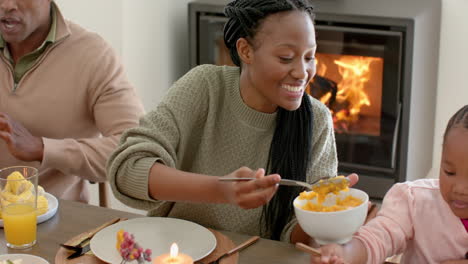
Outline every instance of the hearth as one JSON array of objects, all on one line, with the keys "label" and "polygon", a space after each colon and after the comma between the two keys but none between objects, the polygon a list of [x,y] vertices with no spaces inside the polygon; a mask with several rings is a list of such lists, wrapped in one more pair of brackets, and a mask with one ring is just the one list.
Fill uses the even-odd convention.
[{"label": "hearth", "polygon": [[[421,19],[416,16],[397,17],[377,16],[369,14],[357,14],[344,8],[333,8],[333,2],[337,5],[344,5],[343,1],[324,1],[323,11],[319,5],[316,12],[316,32],[318,48],[316,54],[317,74],[311,82],[307,92],[328,106],[333,116],[339,161],[339,172],[345,174],[356,172],[361,178],[357,187],[366,191],[372,197],[381,199],[393,183],[424,177],[431,167],[432,146],[427,146],[433,140],[425,134],[432,134],[434,116],[412,123],[415,119],[434,112],[430,107],[432,103],[411,97],[426,92],[426,96],[435,96],[435,83],[428,85],[418,79],[422,70],[424,75],[429,74],[430,78],[436,78],[435,68],[421,65],[421,69],[416,69],[414,65],[422,51],[428,56],[436,56],[438,49],[430,53],[425,44],[414,38],[431,32],[415,32],[416,28],[421,30]],[[229,54],[223,42],[223,26],[226,20],[222,12],[225,1],[205,1],[189,2],[190,54],[190,67],[202,64],[232,65]],[[421,147],[421,152],[417,152],[418,157],[412,156],[413,147]],[[428,128],[423,135],[414,137],[414,133],[421,132]],[[416,43],[424,50],[415,50]],[[435,38],[438,44],[438,31]],[[428,62],[435,61],[429,57]],[[431,43],[427,45],[439,47]],[[339,10],[333,13],[329,10]]]}]

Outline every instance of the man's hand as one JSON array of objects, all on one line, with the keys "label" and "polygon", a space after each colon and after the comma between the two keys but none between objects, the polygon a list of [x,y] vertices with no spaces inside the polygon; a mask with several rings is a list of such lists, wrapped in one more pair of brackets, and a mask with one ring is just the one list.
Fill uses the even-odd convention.
[{"label": "man's hand", "polygon": [[0,113],[0,138],[6,142],[9,152],[16,158],[20,160],[28,162],[33,161],[37,161],[42,162],[44,149],[42,137],[37,137],[32,135],[23,125],[9,117],[6,113]]},{"label": "man's hand", "polygon": [[468,264],[468,259],[463,259],[465,260],[457,260],[445,261],[440,264]]}]

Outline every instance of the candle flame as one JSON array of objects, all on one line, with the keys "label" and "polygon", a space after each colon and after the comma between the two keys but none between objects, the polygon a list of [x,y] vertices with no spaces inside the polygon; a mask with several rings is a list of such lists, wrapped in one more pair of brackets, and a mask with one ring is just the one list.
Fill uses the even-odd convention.
[{"label": "candle flame", "polygon": [[174,243],[171,245],[170,252],[170,257],[173,258],[177,257],[178,255],[178,251],[179,251],[178,247],[176,243]]}]

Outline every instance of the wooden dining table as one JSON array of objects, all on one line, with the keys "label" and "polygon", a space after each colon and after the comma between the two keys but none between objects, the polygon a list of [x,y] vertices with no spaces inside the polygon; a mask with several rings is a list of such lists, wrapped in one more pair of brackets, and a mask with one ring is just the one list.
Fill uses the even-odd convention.
[{"label": "wooden dining table", "polygon": [[[38,225],[37,234],[37,244],[28,250],[15,250],[7,248],[4,235],[3,228],[0,232],[0,254],[7,254],[22,253],[36,255],[45,259],[52,264],[59,249],[59,244],[63,243],[72,237],[91,229],[109,220],[117,217],[130,218],[144,217],[144,215],[140,215],[76,202],[63,200],[59,200],[59,207],[55,216],[45,222]],[[309,263],[309,255],[295,248],[292,244],[265,239],[260,239],[258,242],[240,252],[239,257],[239,263],[244,264],[265,264],[263,263],[294,264]],[[237,245],[249,238],[249,236],[236,233],[218,230],[230,239]]]}]

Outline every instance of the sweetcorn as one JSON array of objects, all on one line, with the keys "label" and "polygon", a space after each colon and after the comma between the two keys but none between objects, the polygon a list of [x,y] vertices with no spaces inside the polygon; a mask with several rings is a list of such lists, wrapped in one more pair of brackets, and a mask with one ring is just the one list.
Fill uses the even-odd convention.
[{"label": "sweetcorn", "polygon": [[11,180],[11,182],[7,182],[5,186],[4,190],[12,193],[15,195],[20,195],[18,194],[25,192],[23,191],[30,190],[33,186],[33,185],[30,181],[26,180],[20,172],[16,171],[12,173],[7,177],[7,180]]},{"label": "sweetcorn", "polygon": [[[7,180],[14,180],[10,182],[7,182],[3,190],[0,191],[0,201],[2,206],[4,207],[14,202],[22,202],[33,201],[34,197],[33,193],[33,189],[34,185],[29,181],[23,177],[23,175],[19,172],[14,172],[7,176]],[[44,189],[40,186],[38,186],[37,209],[37,215],[42,215],[48,211],[48,201],[45,195]],[[0,213],[0,219],[2,218],[1,211]]]},{"label": "sweetcorn", "polygon": [[117,251],[120,252],[121,246],[124,240],[124,232],[126,232],[122,229],[121,229],[117,232],[116,237],[117,237],[116,246]]},{"label": "sweetcorn", "polygon": [[[308,211],[325,212],[332,212],[345,210],[350,208],[355,207],[363,203],[361,199],[349,195],[342,199],[337,196],[335,205],[327,206],[323,204],[328,194],[332,193],[337,195],[341,192],[345,192],[349,191],[348,183],[343,176],[339,176],[336,178],[343,178],[343,180],[336,183],[336,181],[331,181],[319,184],[313,188],[310,192],[305,191],[299,194],[299,200],[308,200],[308,202],[301,208]],[[312,200],[317,199],[314,201]]]},{"label": "sweetcorn", "polygon": [[336,180],[332,181],[327,181],[325,182],[321,180],[318,185],[314,186],[312,190],[313,192],[317,193],[318,197],[318,203],[323,203],[326,197],[329,193],[332,193],[336,195],[341,191],[349,191],[348,184],[344,176],[337,176],[336,179],[341,178],[342,180],[337,182]]}]

